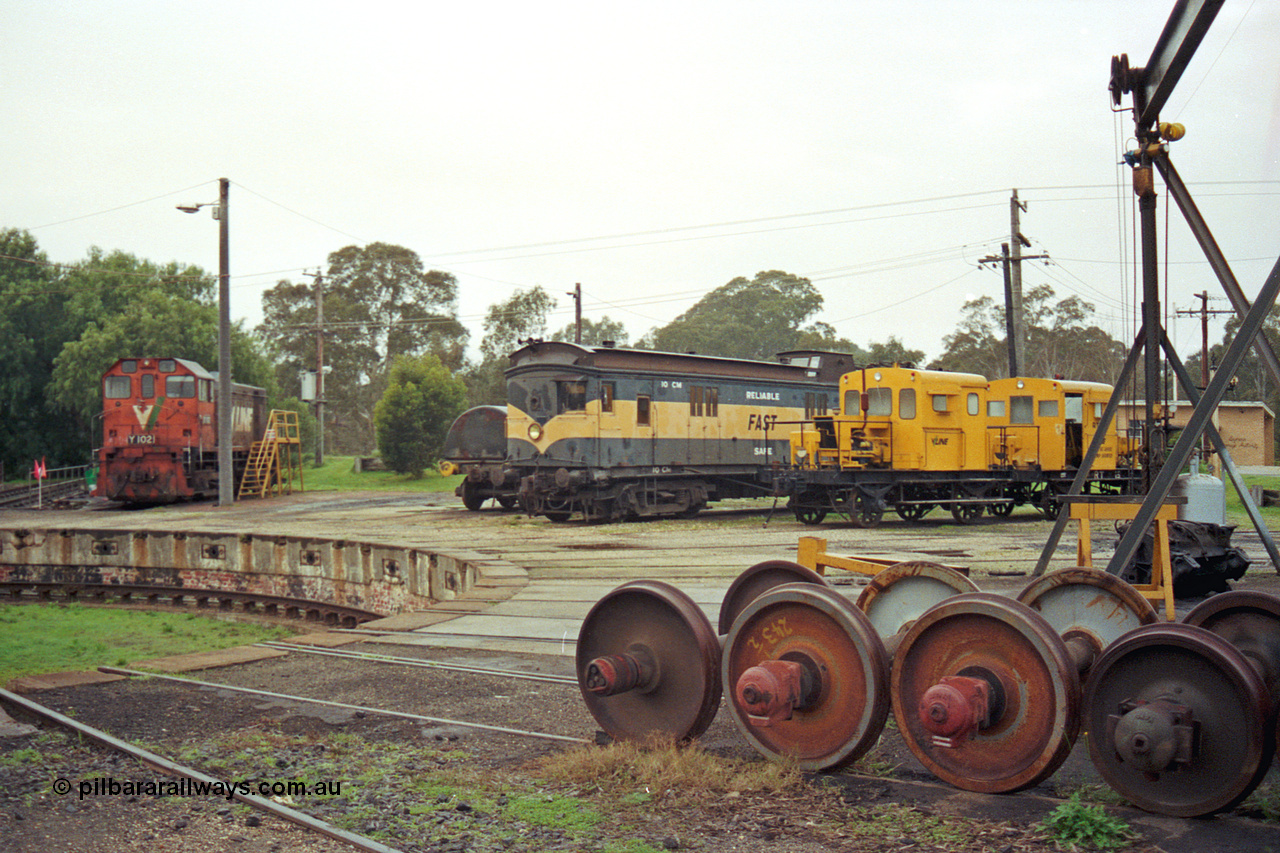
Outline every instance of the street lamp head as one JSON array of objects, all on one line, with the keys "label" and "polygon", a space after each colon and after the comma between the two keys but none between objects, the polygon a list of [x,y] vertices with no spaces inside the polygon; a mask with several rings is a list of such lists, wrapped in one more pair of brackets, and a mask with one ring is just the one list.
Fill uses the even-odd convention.
[{"label": "street lamp head", "polygon": [[193,214],[197,212],[202,205],[177,205],[176,208],[184,213]]}]

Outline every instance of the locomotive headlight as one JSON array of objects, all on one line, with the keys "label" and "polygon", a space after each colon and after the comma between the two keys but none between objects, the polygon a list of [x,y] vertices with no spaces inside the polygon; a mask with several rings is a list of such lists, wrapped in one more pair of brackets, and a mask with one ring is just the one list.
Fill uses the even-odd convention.
[{"label": "locomotive headlight", "polygon": [[528,429],[528,435],[531,440],[535,442],[539,441],[543,435],[543,431],[541,425],[535,422],[530,425]]}]

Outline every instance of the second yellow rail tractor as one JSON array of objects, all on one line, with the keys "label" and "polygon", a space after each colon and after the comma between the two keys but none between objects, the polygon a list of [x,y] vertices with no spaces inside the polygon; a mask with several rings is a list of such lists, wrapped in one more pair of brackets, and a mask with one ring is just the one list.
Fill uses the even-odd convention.
[{"label": "second yellow rail tractor", "polygon": [[[989,381],[981,375],[894,366],[856,369],[840,378],[840,412],[809,418],[791,433],[791,467],[773,470],[775,494],[790,496],[789,507],[803,523],[818,524],[831,512],[847,515],[859,526],[874,527],[889,508],[908,521],[920,520],[934,508],[947,507],[958,521],[972,520],[985,512],[1006,516],[1018,505],[1034,503],[1047,514],[1056,515],[1059,497],[1066,492],[1094,435],[1112,387],[1098,383],[1019,377]],[[1135,486],[1134,451],[1126,437],[1113,433],[1107,436],[1084,488],[1088,494],[1129,494]]]}]

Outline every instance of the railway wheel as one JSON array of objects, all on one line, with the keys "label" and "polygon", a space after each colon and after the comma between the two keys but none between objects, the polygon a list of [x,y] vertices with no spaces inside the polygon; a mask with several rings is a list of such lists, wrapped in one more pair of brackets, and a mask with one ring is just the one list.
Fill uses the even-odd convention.
[{"label": "railway wheel", "polygon": [[981,518],[986,507],[986,504],[976,503],[956,503],[951,506],[951,511],[953,518],[957,523],[966,524]]},{"label": "railway wheel", "polygon": [[589,711],[607,734],[618,740],[639,740],[653,736],[665,736],[681,741],[699,736],[713,720],[720,701],[720,645],[708,618],[688,596],[671,585],[658,581],[640,580],[626,583],[606,595],[590,610],[581,627],[575,654],[579,685]]},{"label": "railway wheel", "polygon": [[909,561],[890,566],[874,575],[863,589],[856,602],[857,607],[866,615],[892,657],[903,634],[925,611],[958,594],[980,591],[973,581],[956,571],[928,561]]},{"label": "railway wheel", "polygon": [[1084,690],[1091,759],[1108,784],[1133,804],[1148,811],[1179,817],[1201,816],[1229,808],[1243,800],[1260,783],[1270,761],[1269,698],[1261,676],[1237,649],[1217,634],[1195,626],[1177,623],[1151,625],[1135,630],[1108,647],[1092,670]]},{"label": "railway wheel", "polygon": [[895,504],[894,509],[899,517],[905,521],[914,523],[923,519],[931,510],[936,507],[932,504]]},{"label": "railway wheel", "polygon": [[845,597],[830,587],[807,584],[788,584],[771,589],[750,603],[739,615],[726,638],[722,666],[723,682],[735,724],[749,742],[765,756],[794,760],[802,770],[818,770],[843,766],[858,760],[877,740],[888,717],[888,655],[866,617]]},{"label": "railway wheel", "polygon": [[784,560],[768,560],[748,568],[733,581],[722,600],[718,621],[718,631],[721,636],[728,634],[736,618],[749,603],[772,588],[786,584],[805,583],[820,586],[829,586],[828,582],[822,575],[797,563]]},{"label": "railway wheel", "polygon": [[877,527],[881,522],[884,512],[884,505],[877,497],[861,492],[856,492],[848,499],[848,510],[850,518],[855,527],[869,529]]},{"label": "railway wheel", "polygon": [[988,505],[987,509],[990,514],[995,517],[1005,518],[1011,515],[1015,508],[1015,504],[1013,500],[998,500]]},{"label": "railway wheel", "polygon": [[828,514],[827,510],[809,506],[797,506],[794,510],[795,518],[800,522],[807,525],[816,525],[820,524],[824,521]]},{"label": "railway wheel", "polygon": [[923,614],[905,635],[894,658],[891,691],[893,709],[901,735],[915,756],[939,778],[961,789],[985,793],[1004,793],[1032,786],[1051,775],[1069,754],[1080,726],[1080,690],[1078,676],[1061,640],[1044,619],[1023,604],[997,594],[969,593],[950,598]]},{"label": "railway wheel", "polygon": [[1280,701],[1280,598],[1263,592],[1237,590],[1214,595],[1193,608],[1183,619],[1183,623],[1200,627],[1219,635],[1244,655],[1258,670],[1274,702]]},{"label": "railway wheel", "polygon": [[470,511],[476,511],[480,510],[485,500],[481,492],[481,485],[468,479],[463,481],[462,486],[462,501],[465,508]]},{"label": "railway wheel", "polygon": [[1150,602],[1127,583],[1105,572],[1085,567],[1078,567],[1052,572],[1034,580],[1022,590],[1016,599],[1043,616],[1066,644],[1068,652],[1083,677],[1106,647],[1130,631],[1159,620]]}]

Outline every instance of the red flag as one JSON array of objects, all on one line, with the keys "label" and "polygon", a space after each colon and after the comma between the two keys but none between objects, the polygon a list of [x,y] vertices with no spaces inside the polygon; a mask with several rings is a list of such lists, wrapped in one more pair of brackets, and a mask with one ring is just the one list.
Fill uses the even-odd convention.
[{"label": "red flag", "polygon": [[47,472],[45,460],[42,456],[42,459],[36,462],[34,473],[36,479],[43,479],[47,477]]}]

